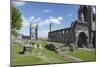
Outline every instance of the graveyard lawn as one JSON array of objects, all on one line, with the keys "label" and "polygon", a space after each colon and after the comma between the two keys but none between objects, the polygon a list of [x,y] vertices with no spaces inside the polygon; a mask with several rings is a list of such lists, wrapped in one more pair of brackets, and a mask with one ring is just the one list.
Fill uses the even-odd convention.
[{"label": "graveyard lawn", "polygon": [[84,48],[83,49],[79,49],[75,50],[72,52],[68,52],[65,54],[72,56],[73,56],[80,59],[84,61],[95,61],[96,59],[96,52],[94,51],[83,50]]},{"label": "graveyard lawn", "polygon": [[[22,52],[23,48],[23,46],[21,45],[15,44],[17,45],[12,45],[11,48],[11,64],[12,66],[19,65],[32,65],[43,64],[47,64],[62,63],[69,63],[70,61],[71,60],[66,60],[64,57],[64,56],[58,54],[54,51],[51,51],[47,49],[44,47],[41,49],[37,48],[33,48],[32,51],[32,55],[19,54],[19,52]],[[74,52],[66,51],[65,50],[64,54],[67,55],[75,57],[80,59],[84,61],[95,61],[96,59],[96,52],[94,51],[90,51],[81,49],[77,49],[77,50],[72,51]],[[48,43],[54,43],[54,42],[40,41],[35,41],[40,44],[41,42],[41,44],[45,44],[46,45]],[[61,44],[60,42],[59,44]]]},{"label": "graveyard lawn", "polygon": [[32,51],[32,55],[28,55],[20,54],[18,53],[20,52],[24,49],[23,48],[22,46],[17,44],[18,45],[15,45],[11,46],[11,52],[12,50],[11,55],[11,64],[12,66],[21,65],[26,65],[39,64],[48,64],[59,63],[63,63],[63,62],[67,63],[67,61],[61,56],[52,51],[50,51],[44,48],[40,49],[39,48],[37,49],[33,49]]}]

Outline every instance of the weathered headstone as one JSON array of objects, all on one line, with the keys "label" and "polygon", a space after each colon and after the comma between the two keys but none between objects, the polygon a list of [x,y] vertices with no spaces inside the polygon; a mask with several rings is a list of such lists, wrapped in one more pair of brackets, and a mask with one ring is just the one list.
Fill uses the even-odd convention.
[{"label": "weathered headstone", "polygon": [[27,54],[28,55],[32,53],[32,45],[25,45],[24,48],[24,54]]},{"label": "weathered headstone", "polygon": [[37,48],[37,44],[34,44],[33,47],[36,48]]},{"label": "weathered headstone", "polygon": [[73,43],[70,43],[69,48],[69,50],[73,52],[75,48],[73,45]]},{"label": "weathered headstone", "polygon": [[43,48],[42,44],[40,44],[39,47],[41,50]]}]

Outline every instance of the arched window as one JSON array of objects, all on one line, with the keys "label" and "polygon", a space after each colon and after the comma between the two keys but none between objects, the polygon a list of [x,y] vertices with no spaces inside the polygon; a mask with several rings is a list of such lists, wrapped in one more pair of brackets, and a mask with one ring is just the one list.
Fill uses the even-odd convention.
[{"label": "arched window", "polygon": [[83,13],[84,21],[88,22],[88,8],[85,6],[83,9]]},{"label": "arched window", "polygon": [[93,14],[93,19],[94,23],[96,20],[96,16],[97,15]]},{"label": "arched window", "polygon": [[81,17],[82,21],[84,21],[84,16],[82,12]]}]

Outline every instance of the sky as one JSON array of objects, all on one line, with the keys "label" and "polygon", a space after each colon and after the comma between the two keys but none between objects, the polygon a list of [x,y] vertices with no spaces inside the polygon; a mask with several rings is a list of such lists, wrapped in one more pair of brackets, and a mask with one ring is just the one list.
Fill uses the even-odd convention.
[{"label": "sky", "polygon": [[[75,5],[61,4],[47,3],[31,2],[23,2],[19,1],[21,2],[16,1],[12,1],[12,3],[17,7],[15,8],[19,9],[22,15],[23,23],[23,25],[20,31],[21,34],[25,35],[29,35],[29,23],[32,22],[32,26],[35,27],[35,25],[37,22],[39,26],[37,27],[39,27],[38,30],[38,37],[43,38],[44,38],[48,37],[49,27],[49,23],[52,23],[52,29],[51,27],[52,32],[54,30],[63,29],[61,28],[66,28],[70,27],[71,23],[76,20],[78,19],[78,13],[79,5]],[[34,33],[34,30],[33,31]]]}]

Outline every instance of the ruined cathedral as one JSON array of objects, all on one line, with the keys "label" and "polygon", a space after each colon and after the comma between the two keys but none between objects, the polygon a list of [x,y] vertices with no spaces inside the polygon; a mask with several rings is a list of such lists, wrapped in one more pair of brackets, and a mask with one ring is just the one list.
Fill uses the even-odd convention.
[{"label": "ruined cathedral", "polygon": [[95,48],[96,46],[96,13],[94,12],[92,7],[91,6],[81,5],[78,10],[78,20],[75,20],[75,21],[71,23],[71,27],[57,30],[51,31],[48,33],[48,38],[50,41],[61,42],[69,44],[72,44],[77,47],[84,48]]}]

